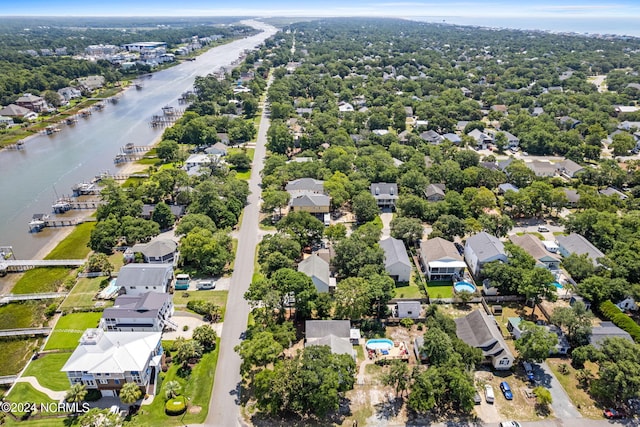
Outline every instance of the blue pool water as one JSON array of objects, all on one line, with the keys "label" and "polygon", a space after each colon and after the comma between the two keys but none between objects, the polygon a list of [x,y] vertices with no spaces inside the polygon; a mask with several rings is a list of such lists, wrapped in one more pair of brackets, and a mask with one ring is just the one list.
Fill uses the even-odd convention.
[{"label": "blue pool water", "polygon": [[392,340],[386,339],[371,339],[366,342],[366,348],[369,350],[388,350],[392,348],[393,348],[394,344]]},{"label": "blue pool water", "polygon": [[461,281],[454,284],[454,288],[455,292],[460,292],[464,291],[472,293],[476,293],[476,286],[471,283],[465,281]]},{"label": "blue pool water", "polygon": [[553,282],[552,285],[556,287],[558,289],[563,289],[563,285],[558,282]]}]

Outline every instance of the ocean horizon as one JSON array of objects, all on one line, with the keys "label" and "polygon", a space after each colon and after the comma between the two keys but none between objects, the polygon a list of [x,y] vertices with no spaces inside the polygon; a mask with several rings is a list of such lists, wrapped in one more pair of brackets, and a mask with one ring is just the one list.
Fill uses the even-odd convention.
[{"label": "ocean horizon", "polygon": [[514,17],[506,18],[447,16],[439,16],[435,17],[413,17],[409,19],[423,22],[440,23],[497,28],[506,28],[520,30],[537,30],[553,32],[571,32],[588,35],[603,34],[640,37],[640,28],[637,17],[619,18],[569,18],[565,17],[551,18],[547,17],[541,18]]}]

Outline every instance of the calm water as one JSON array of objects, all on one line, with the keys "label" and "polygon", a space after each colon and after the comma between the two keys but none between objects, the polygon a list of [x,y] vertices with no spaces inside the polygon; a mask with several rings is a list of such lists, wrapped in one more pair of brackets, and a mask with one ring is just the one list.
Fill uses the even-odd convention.
[{"label": "calm water", "polygon": [[96,111],[88,118],[79,118],[79,122],[72,126],[60,124],[61,132],[51,135],[43,135],[30,139],[21,151],[0,150],[0,245],[12,245],[17,259],[31,259],[47,241],[47,230],[33,234],[28,232],[28,223],[34,213],[49,213],[56,196],[69,195],[73,184],[89,180],[102,171],[118,172],[112,160],[122,146],[130,142],[136,145],[150,145],[164,132],[162,128],[153,128],[148,124],[153,115],[162,114],[161,108],[166,105],[178,106],[177,100],[184,91],[191,89],[196,76],[206,75],[233,62],[246,49],[251,49],[276,32],[276,28],[256,23],[265,32],[212,49],[191,62],[185,62],[170,69],[154,73],[152,77],[144,80],[143,90],[130,89],[119,95],[119,102],[115,104],[106,102],[103,111]]}]

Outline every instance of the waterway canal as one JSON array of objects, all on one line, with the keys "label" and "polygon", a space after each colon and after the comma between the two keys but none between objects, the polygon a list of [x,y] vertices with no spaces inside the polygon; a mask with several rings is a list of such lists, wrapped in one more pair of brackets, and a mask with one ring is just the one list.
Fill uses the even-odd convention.
[{"label": "waterway canal", "polygon": [[260,34],[214,48],[198,57],[196,61],[185,62],[169,69],[154,73],[151,78],[145,79],[141,90],[130,88],[119,95],[117,104],[106,102],[103,111],[94,111],[89,118],[80,118],[76,125],[59,124],[61,131],[50,135],[42,135],[29,139],[22,150],[0,150],[0,245],[12,245],[17,259],[31,259],[46,243],[50,232],[46,230],[40,233],[28,233],[28,223],[34,213],[51,213],[51,206],[57,196],[69,195],[73,184],[88,181],[101,172],[117,173],[117,168],[112,161],[124,144],[147,145],[154,143],[162,134],[163,127],[152,128],[149,123],[153,115],[162,115],[162,106],[169,105],[179,108],[178,99],[183,92],[191,89],[196,76],[203,76],[229,65],[240,56],[245,49],[252,49],[276,32],[276,28],[254,21],[253,26],[265,30]]}]

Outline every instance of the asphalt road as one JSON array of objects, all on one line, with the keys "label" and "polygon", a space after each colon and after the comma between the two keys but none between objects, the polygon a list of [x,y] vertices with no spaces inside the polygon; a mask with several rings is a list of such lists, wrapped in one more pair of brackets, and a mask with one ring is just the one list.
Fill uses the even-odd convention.
[{"label": "asphalt road", "polygon": [[247,320],[250,308],[244,296],[251,282],[254,270],[255,249],[260,239],[259,226],[259,209],[261,189],[261,173],[266,152],[266,135],[270,122],[263,107],[262,116],[258,133],[249,185],[250,193],[238,234],[238,245],[233,273],[231,279],[220,345],[220,350],[208,415],[205,422],[206,426],[216,426],[229,427],[241,425],[239,393],[241,389],[241,379],[240,370],[241,360],[238,354],[234,351],[234,347],[239,344],[247,326]]},{"label": "asphalt road", "polygon": [[582,416],[575,407],[564,389],[548,366],[546,362],[543,362],[538,364],[532,364],[532,366],[536,381],[542,386],[546,388],[550,391],[552,398],[552,406],[555,416],[562,419],[581,418]]}]

